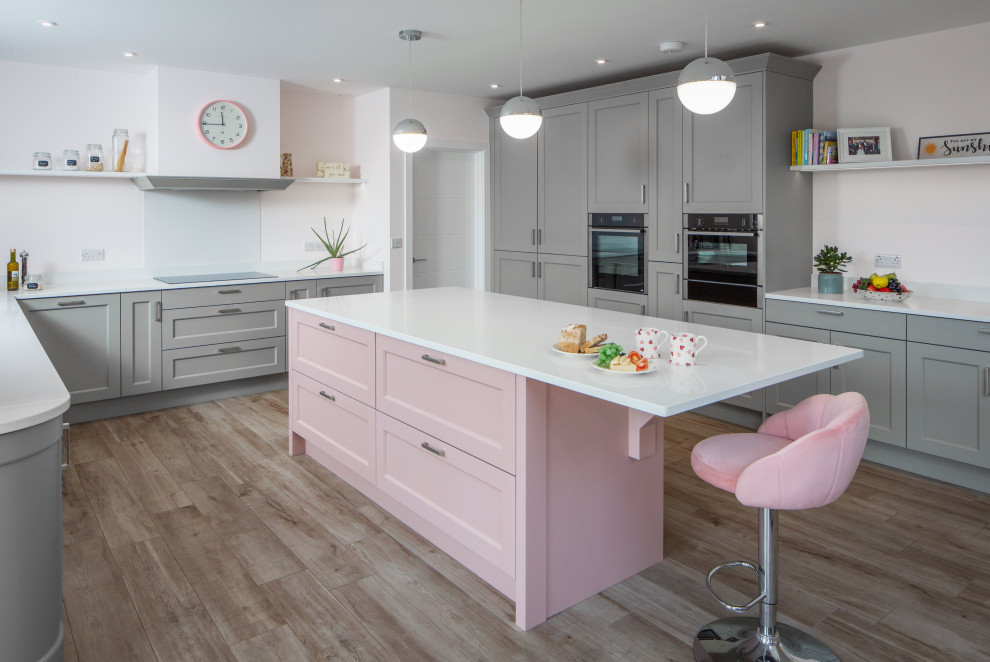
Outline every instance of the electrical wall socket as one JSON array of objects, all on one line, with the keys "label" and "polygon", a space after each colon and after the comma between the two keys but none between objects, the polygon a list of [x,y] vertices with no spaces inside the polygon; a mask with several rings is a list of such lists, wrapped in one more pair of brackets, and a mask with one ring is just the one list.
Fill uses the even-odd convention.
[{"label": "electrical wall socket", "polygon": [[874,261],[876,267],[891,268],[899,268],[902,266],[901,255],[883,254],[876,254]]},{"label": "electrical wall socket", "polygon": [[392,238],[391,241],[391,248],[395,249],[398,248],[402,248],[402,238]]},{"label": "electrical wall socket", "polygon": [[105,249],[100,249],[83,249],[81,252],[81,261],[85,262],[94,261],[105,261]]},{"label": "electrical wall socket", "polygon": [[322,245],[320,242],[314,241],[305,241],[304,244],[304,252],[313,252],[321,250]]}]

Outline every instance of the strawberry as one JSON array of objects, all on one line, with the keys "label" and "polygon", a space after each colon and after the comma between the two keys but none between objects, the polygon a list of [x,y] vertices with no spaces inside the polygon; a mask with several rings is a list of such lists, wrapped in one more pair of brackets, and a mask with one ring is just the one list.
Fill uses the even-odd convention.
[{"label": "strawberry", "polygon": [[889,287],[884,287],[879,289],[879,291],[884,292],[891,292],[891,288]]}]

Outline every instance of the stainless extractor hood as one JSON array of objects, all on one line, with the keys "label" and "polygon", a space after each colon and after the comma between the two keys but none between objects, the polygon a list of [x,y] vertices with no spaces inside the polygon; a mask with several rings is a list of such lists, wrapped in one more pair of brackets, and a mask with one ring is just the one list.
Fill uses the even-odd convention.
[{"label": "stainless extractor hood", "polygon": [[284,190],[294,182],[293,178],[236,178],[145,175],[131,178],[132,182],[142,191],[155,191],[159,190],[174,191],[265,191]]}]

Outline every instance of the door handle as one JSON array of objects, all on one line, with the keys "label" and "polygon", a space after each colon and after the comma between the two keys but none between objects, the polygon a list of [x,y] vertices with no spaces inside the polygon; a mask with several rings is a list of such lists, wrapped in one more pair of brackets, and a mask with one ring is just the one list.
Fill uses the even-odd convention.
[{"label": "door handle", "polygon": [[158,322],[162,322],[163,306],[161,301],[157,301],[155,305],[155,317],[154,321]]},{"label": "door handle", "polygon": [[70,306],[74,306],[85,305],[85,300],[74,300],[76,301],[58,302],[57,305],[62,307]]},{"label": "door handle", "polygon": [[331,296],[330,292],[331,288],[328,286],[329,287],[325,287],[320,290],[322,296],[327,297]]},{"label": "door handle", "polygon": [[441,457],[445,456],[445,451],[442,449],[438,449],[433,447],[427,442],[422,442],[421,447],[430,452]]},{"label": "door handle", "polygon": [[683,202],[688,204],[689,200],[689,183],[684,181],[683,188]]},{"label": "door handle", "polygon": [[531,265],[531,277],[535,278],[536,276],[536,262],[532,262]]},{"label": "door handle", "polygon": [[681,292],[681,275],[676,273],[675,278],[675,294],[680,294]]},{"label": "door handle", "polygon": [[641,203],[645,204],[646,202],[646,191],[647,187],[644,183],[641,187]]},{"label": "door handle", "polygon": [[984,367],[984,397],[990,397],[990,367]]},{"label": "door handle", "polygon": [[335,331],[335,326],[333,325],[329,325],[321,322],[319,325],[321,327],[331,331]]},{"label": "door handle", "polygon": [[223,354],[230,353],[234,353],[241,352],[242,348],[238,346],[233,346],[235,347],[230,347],[220,348],[216,351]]},{"label": "door handle", "polygon": [[534,228],[532,231],[531,241],[532,245],[536,246],[536,231]]},{"label": "door handle", "polygon": [[71,462],[71,442],[70,423],[63,423],[62,428],[63,430],[62,439],[64,443],[65,455],[65,462],[61,464],[61,469],[64,470],[70,466]]},{"label": "door handle", "polygon": [[537,262],[537,278],[542,278],[542,262]]},{"label": "door handle", "polygon": [[542,245],[542,228],[537,230],[537,245]]},{"label": "door handle", "polygon": [[241,290],[236,288],[232,288],[234,289],[222,289],[218,290],[219,295],[220,294],[232,294],[241,293]]},{"label": "door handle", "polygon": [[242,312],[240,308],[228,308],[226,309],[219,309],[218,312],[220,314],[229,314]]},{"label": "door handle", "polygon": [[415,258],[415,256],[412,260],[413,263],[421,262],[423,261],[427,261],[427,258]]},{"label": "door handle", "polygon": [[841,311],[835,311],[819,309],[819,310],[815,311],[819,314],[834,316],[842,316],[845,314]]},{"label": "door handle", "polygon": [[421,358],[422,360],[437,364],[441,366],[445,366],[445,359],[440,359],[432,357],[427,354],[423,354]]},{"label": "door handle", "polygon": [[319,395],[330,401],[335,401],[335,395],[331,394],[327,394],[325,391],[321,391],[320,390]]},{"label": "door handle", "polygon": [[680,255],[681,241],[681,234],[679,231],[675,236],[675,252]]}]

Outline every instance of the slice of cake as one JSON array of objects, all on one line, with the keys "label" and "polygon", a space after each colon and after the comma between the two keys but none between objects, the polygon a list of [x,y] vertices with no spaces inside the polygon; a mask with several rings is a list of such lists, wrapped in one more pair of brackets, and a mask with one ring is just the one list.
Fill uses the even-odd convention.
[{"label": "slice of cake", "polygon": [[557,349],[562,352],[579,353],[581,347],[586,341],[586,335],[587,329],[585,325],[572,323],[561,330],[559,339],[557,345]]}]

